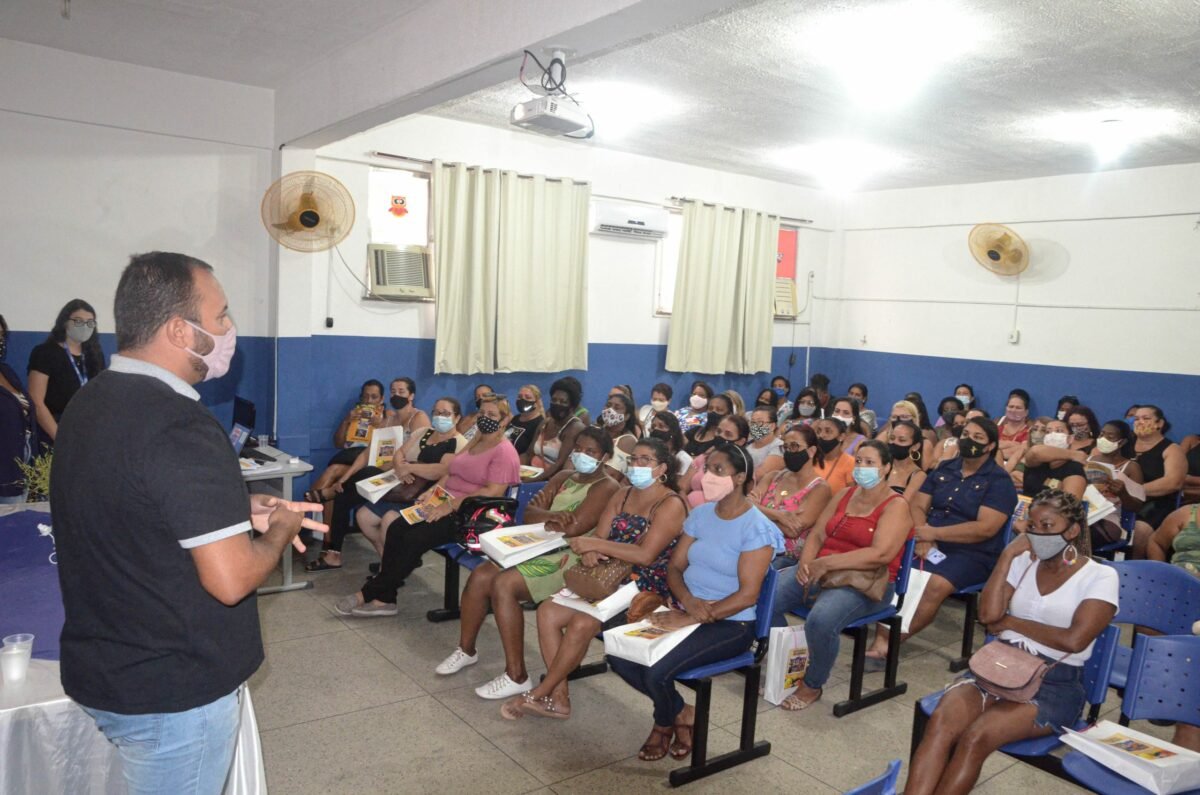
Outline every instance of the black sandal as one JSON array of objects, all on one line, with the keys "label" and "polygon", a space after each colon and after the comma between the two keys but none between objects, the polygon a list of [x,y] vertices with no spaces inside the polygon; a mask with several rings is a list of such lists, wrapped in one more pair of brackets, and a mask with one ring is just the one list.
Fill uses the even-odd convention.
[{"label": "black sandal", "polygon": [[315,559],[305,564],[305,572],[317,572],[341,569],[342,565],[331,565],[326,561],[323,553]]}]

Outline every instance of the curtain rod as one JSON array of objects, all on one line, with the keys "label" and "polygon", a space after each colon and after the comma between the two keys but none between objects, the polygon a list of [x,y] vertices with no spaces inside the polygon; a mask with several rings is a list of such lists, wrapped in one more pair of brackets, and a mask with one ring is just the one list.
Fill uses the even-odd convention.
[{"label": "curtain rod", "polygon": [[[671,201],[676,203],[691,202],[697,202],[705,206],[719,206],[714,202],[706,202],[702,200],[688,197],[670,196]],[[815,222],[811,219],[795,218],[771,213],[767,215],[777,215],[781,221],[807,225]],[[724,204],[725,209],[733,211],[735,208]]]},{"label": "curtain rod", "polygon": [[[431,160],[411,157],[378,151],[372,151],[368,153],[371,156],[388,159],[394,159],[432,167],[433,161]],[[561,183],[570,181],[578,185],[587,185],[591,183],[583,181],[578,181],[561,178],[551,177],[544,177],[547,182]],[[525,179],[533,179],[534,175],[517,173],[517,177]],[[484,171],[495,171],[504,169],[483,168]],[[459,163],[452,162],[447,165],[459,165]]]}]

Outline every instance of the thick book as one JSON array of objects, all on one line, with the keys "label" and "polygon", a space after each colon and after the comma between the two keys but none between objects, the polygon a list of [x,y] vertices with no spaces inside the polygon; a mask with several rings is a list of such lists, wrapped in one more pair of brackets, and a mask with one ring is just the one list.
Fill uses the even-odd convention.
[{"label": "thick book", "polygon": [[508,568],[531,559],[557,550],[565,546],[564,533],[547,530],[544,524],[536,524],[502,527],[483,533],[479,537],[481,551],[502,568]]},{"label": "thick book", "polygon": [[569,589],[565,588],[554,595],[551,599],[556,603],[587,614],[602,622],[606,622],[628,608],[639,591],[636,583],[631,581],[624,584],[611,595],[602,600],[595,602],[588,601],[577,595]]}]

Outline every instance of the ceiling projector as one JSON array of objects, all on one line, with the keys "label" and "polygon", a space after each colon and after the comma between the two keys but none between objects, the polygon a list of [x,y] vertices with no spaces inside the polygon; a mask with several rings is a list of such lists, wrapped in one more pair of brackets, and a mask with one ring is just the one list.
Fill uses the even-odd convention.
[{"label": "ceiling projector", "polygon": [[514,105],[510,115],[510,123],[529,131],[550,136],[572,135],[588,131],[591,127],[591,122],[588,116],[578,105],[554,96],[544,96]]}]

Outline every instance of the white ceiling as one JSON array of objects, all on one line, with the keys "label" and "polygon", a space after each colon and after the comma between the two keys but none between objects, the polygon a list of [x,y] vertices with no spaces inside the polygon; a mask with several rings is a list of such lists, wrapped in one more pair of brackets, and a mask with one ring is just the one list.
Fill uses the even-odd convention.
[{"label": "white ceiling", "polygon": [[378,27],[398,19],[431,0],[354,0],[350,2],[327,0],[70,0],[70,19],[61,18],[62,0],[0,0],[0,37],[118,61],[262,87],[278,88],[290,73],[355,42]]},{"label": "white ceiling", "polygon": [[[1109,111],[1118,107],[1172,108],[1184,115],[1177,133],[1140,142],[1107,167],[1119,169],[1200,161],[1200,4],[1194,0],[1008,0],[964,0],[954,3],[974,17],[984,43],[940,69],[911,101],[894,110],[863,109],[849,100],[844,85],[804,47],[804,33],[821,18],[849,12],[869,13],[885,3],[869,0],[769,0],[570,66],[567,85],[587,105],[587,84],[612,80],[650,85],[685,104],[677,115],[648,121],[622,136],[607,136],[603,114],[596,115],[596,138],[579,146],[599,146],[814,187],[818,181],[777,161],[779,150],[829,139],[858,138],[904,157],[904,165],[863,182],[862,188],[879,189],[1002,180],[1097,170],[1097,159],[1088,145],[1050,140],[1028,128],[1031,123],[1059,111]],[[532,96],[516,82],[515,68],[512,81],[435,108],[435,115],[505,128],[512,104]]]}]

